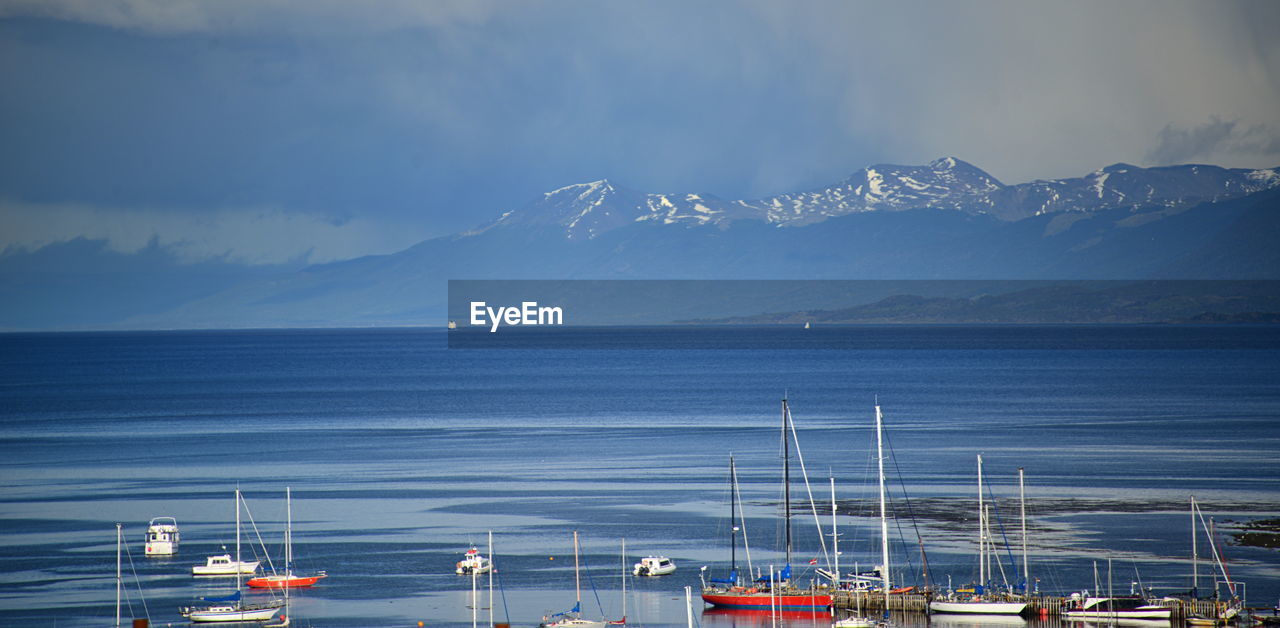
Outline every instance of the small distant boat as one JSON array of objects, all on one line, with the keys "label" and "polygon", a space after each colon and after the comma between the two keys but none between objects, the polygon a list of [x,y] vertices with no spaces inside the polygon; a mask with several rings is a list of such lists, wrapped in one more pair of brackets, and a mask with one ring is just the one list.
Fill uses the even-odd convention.
[{"label": "small distant boat", "polygon": [[328,574],[323,570],[310,575],[297,575],[293,573],[292,566],[291,497],[291,491],[287,486],[286,493],[287,519],[285,537],[285,550],[286,554],[284,572],[280,574],[265,575],[249,579],[246,583],[250,588],[265,588],[272,589],[295,588],[312,586]]},{"label": "small distant boat", "polygon": [[473,545],[465,554],[463,560],[456,563],[455,573],[459,575],[484,574],[489,572],[493,566],[491,560],[479,553],[478,548]]},{"label": "small distant boat", "polygon": [[1117,596],[1115,597],[1085,597],[1076,608],[1067,610],[1062,614],[1069,619],[1102,619],[1106,620],[1123,619],[1169,620],[1171,616],[1171,608],[1149,603],[1145,598],[1138,596]]},{"label": "small distant boat", "polygon": [[192,565],[192,576],[213,576],[246,575],[255,573],[260,563],[259,561],[233,561],[230,553],[221,555],[206,557],[206,565]]},{"label": "small distant boat", "polygon": [[457,327],[456,321],[450,320],[447,324],[447,329],[451,330],[455,330]]},{"label": "small distant boat", "polygon": [[634,576],[657,576],[666,575],[672,573],[676,570],[676,565],[672,560],[664,556],[649,556],[642,559],[634,565],[632,572]]},{"label": "small distant boat", "polygon": [[146,535],[145,550],[145,556],[169,556],[177,553],[180,535],[176,521],[173,517],[157,517],[150,520]]},{"label": "small distant boat", "polygon": [[804,329],[810,329],[811,327],[810,322],[806,321],[805,326],[804,324]]}]

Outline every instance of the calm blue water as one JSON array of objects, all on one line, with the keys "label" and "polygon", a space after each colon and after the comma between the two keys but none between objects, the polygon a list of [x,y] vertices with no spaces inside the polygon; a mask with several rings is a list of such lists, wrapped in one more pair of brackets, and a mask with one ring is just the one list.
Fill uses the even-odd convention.
[{"label": "calm blue water", "polygon": [[[1125,593],[1135,578],[1166,593],[1190,587],[1190,526],[1186,503],[1194,494],[1223,532],[1253,518],[1280,515],[1280,331],[1270,327],[956,328],[821,329],[832,344],[854,349],[676,350],[680,342],[654,342],[652,350],[448,350],[443,330],[246,331],[0,335],[0,625],[106,625],[114,614],[115,522],[124,522],[133,564],[154,625],[181,623],[176,607],[227,588],[228,580],[193,580],[188,567],[234,543],[232,493],[239,485],[270,552],[280,551],[286,485],[294,489],[295,551],[303,568],[327,569],[331,577],[294,599],[297,620],[313,626],[470,625],[470,581],[453,575],[453,565],[471,542],[483,545],[492,529],[500,574],[495,619],[525,626],[573,605],[572,530],[582,533],[587,571],[583,606],[592,615],[620,616],[621,539],[630,557],[665,553],[681,566],[675,575],[633,583],[627,615],[647,625],[684,624],[683,585],[697,586],[699,566],[721,571],[727,562],[727,461],[736,455],[755,565],[778,565],[779,399],[787,392],[823,525],[829,525],[830,476],[837,482],[844,565],[874,561],[873,403],[879,397],[892,447],[895,505],[902,580],[919,581],[918,550],[903,494],[909,496],[936,583],[974,578],[975,457],[980,452],[1010,540],[1017,546],[1016,468],[1026,467],[1032,574],[1051,592],[1093,588],[1093,561]],[[1256,605],[1272,605],[1280,593],[1280,552],[1227,545],[1228,568]],[[184,536],[178,558],[144,559],[141,534],[152,516],[176,516]],[[821,554],[806,503],[795,521],[798,564]],[[778,330],[743,328],[751,346],[769,346]],[[750,624],[752,619],[705,615],[703,625]],[[133,614],[143,613],[132,574]],[[792,495],[806,495],[798,478]]]}]

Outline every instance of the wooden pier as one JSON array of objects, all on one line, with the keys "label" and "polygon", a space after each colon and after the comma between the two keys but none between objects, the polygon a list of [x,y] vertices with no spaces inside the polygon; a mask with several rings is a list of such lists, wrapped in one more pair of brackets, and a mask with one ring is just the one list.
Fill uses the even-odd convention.
[{"label": "wooden pier", "polygon": [[[1168,600],[1156,603],[1171,609],[1171,619],[1180,620],[1192,615],[1198,615],[1204,617],[1219,617],[1228,609],[1228,603],[1223,601],[1207,600]],[[880,593],[837,591],[832,594],[834,607],[838,609],[854,609],[859,608],[875,611],[885,610],[885,596]],[[1026,599],[1028,606],[1024,615],[1032,617],[1043,616],[1059,616],[1073,604],[1070,598],[1058,596],[1034,596]],[[905,594],[890,594],[889,599],[889,611],[897,611],[923,613],[928,612],[929,602],[934,598],[932,594],[909,593]]]}]

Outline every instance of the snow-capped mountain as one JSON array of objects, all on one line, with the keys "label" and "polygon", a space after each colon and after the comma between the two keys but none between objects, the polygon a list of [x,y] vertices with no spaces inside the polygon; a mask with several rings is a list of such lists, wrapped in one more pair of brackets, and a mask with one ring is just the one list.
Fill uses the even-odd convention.
[{"label": "snow-capped mountain", "polygon": [[879,164],[862,169],[842,181],[820,189],[750,200],[724,200],[709,194],[663,194],[638,192],[604,180],[562,187],[517,210],[507,212],[487,227],[534,226],[559,228],[569,240],[592,239],[608,231],[642,221],[691,227],[724,226],[736,220],[753,220],[781,226],[801,226],[852,213],[917,209],[942,209],[995,217],[1007,221],[1056,212],[1092,212],[1116,209],[1176,208],[1235,198],[1280,186],[1280,168],[1256,170],[1230,169],[1206,165],[1187,165],[1147,168],[1118,163],[1080,177],[1006,185],[978,167],[953,157],[944,157],[922,166]]}]

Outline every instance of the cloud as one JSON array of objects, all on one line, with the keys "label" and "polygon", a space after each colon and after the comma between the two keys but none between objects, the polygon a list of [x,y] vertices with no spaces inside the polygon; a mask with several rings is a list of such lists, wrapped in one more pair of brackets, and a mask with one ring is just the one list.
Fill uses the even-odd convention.
[{"label": "cloud", "polygon": [[181,263],[196,263],[214,259],[246,265],[264,265],[300,261],[319,263],[398,251],[423,239],[421,231],[413,227],[396,226],[366,219],[335,220],[321,216],[270,208],[237,208],[198,213],[168,209],[138,209],[104,208],[73,204],[35,204],[8,201],[0,202],[0,255],[21,250],[33,251],[54,243],[69,242],[79,238],[105,241],[109,250],[121,253],[134,253],[158,247],[168,251]]},{"label": "cloud", "polygon": [[0,17],[31,17],[76,22],[157,35],[177,35],[199,33],[328,32],[378,32],[412,27],[477,23],[495,13],[496,5],[488,0],[371,0],[360,2],[336,0],[7,0],[0,4]]},{"label": "cloud", "polygon": [[1162,165],[1182,163],[1197,160],[1207,161],[1231,155],[1246,155],[1252,157],[1270,157],[1280,159],[1280,135],[1267,125],[1257,124],[1243,129],[1237,120],[1227,121],[1212,115],[1208,122],[1191,128],[1184,128],[1169,124],[1160,131],[1156,145],[1146,155],[1151,163]]}]

